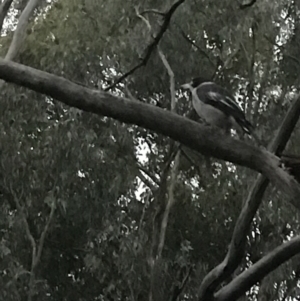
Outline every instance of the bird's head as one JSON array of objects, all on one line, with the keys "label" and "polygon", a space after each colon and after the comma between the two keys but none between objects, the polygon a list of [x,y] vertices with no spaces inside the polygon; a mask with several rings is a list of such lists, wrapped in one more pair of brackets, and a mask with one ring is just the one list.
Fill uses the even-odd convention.
[{"label": "bird's head", "polygon": [[182,85],[181,84],[181,88],[185,89],[189,89],[191,90],[197,87],[201,84],[205,82],[209,82],[210,81],[202,77],[198,77],[193,79],[191,79],[193,80],[189,82]]}]

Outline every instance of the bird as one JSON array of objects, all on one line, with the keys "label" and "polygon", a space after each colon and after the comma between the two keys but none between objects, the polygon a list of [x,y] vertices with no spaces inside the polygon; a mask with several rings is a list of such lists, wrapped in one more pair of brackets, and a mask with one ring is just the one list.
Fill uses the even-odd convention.
[{"label": "bird", "polygon": [[216,126],[222,129],[228,134],[232,128],[238,129],[240,127],[245,134],[252,135],[254,128],[250,122],[246,119],[245,114],[241,109],[230,92],[229,92],[224,88],[213,82],[200,77],[192,79],[192,81],[182,85],[181,88],[190,90],[192,95],[192,103],[197,115],[210,125]]}]

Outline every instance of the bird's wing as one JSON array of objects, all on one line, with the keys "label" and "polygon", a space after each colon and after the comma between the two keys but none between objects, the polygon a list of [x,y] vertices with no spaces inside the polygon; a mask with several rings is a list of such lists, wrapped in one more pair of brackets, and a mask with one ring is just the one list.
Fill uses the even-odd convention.
[{"label": "bird's wing", "polygon": [[232,95],[225,89],[213,83],[204,83],[196,88],[196,92],[198,97],[201,101],[218,109],[222,111],[227,115],[231,115],[236,118],[243,118],[245,117],[244,113],[235,101]]}]

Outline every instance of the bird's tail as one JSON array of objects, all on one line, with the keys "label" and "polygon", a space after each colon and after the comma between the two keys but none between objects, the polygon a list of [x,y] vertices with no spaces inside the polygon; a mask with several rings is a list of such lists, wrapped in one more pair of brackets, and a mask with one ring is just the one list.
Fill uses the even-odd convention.
[{"label": "bird's tail", "polygon": [[242,119],[240,119],[236,120],[239,125],[245,133],[253,137],[255,141],[259,144],[257,145],[262,145],[261,141],[260,140],[256,134],[254,130],[254,126],[247,120],[244,118]]},{"label": "bird's tail", "polygon": [[236,120],[239,125],[243,130],[246,134],[251,135],[252,135],[252,134],[254,130],[254,128],[252,124],[247,120],[245,118],[241,119],[240,118]]}]

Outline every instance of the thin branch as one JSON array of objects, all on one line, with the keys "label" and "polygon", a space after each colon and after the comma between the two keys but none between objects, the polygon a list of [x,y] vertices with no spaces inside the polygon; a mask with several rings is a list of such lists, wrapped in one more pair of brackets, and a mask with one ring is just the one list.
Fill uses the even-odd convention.
[{"label": "thin branch", "polygon": [[[251,28],[252,32],[252,37],[251,41],[252,41],[251,57],[250,59],[246,58],[248,59],[248,69],[249,79],[249,83],[247,91],[249,104],[252,104],[253,95],[254,91],[255,81],[255,65],[256,45],[256,26],[254,25],[253,24]],[[247,53],[244,47],[243,47],[246,57],[247,57]],[[244,106],[246,106],[246,102],[245,100]],[[244,111],[246,111],[246,107],[244,107]]]},{"label": "thin branch", "polygon": [[[161,180],[161,184],[159,188],[158,199],[160,202],[159,207],[154,219],[153,235],[152,240],[152,249],[155,247],[158,234],[159,236],[157,249],[155,258],[153,255],[153,249],[152,251],[150,260],[151,260],[150,270],[151,270],[150,276],[150,280],[149,301],[153,301],[154,290],[159,289],[155,285],[155,271],[159,263],[161,258],[165,240],[165,236],[168,223],[168,219],[170,211],[172,207],[175,202],[174,193],[174,189],[176,181],[176,177],[179,164],[180,160],[180,151],[176,148],[176,155],[174,161],[174,165],[170,172],[171,176],[169,184],[167,182],[167,178],[171,167],[170,165],[171,161],[170,158],[173,158],[174,152],[171,147],[169,157],[162,172]],[[167,202],[166,206],[163,211],[163,206],[162,201],[164,202],[166,194],[167,196]],[[160,227],[160,231],[158,231],[158,223],[160,219],[162,213],[162,217]]]},{"label": "thin branch", "polygon": [[[163,216],[161,224],[160,238],[158,247],[157,256],[158,258],[161,257],[162,251],[164,246],[165,238],[166,231],[168,223],[168,219],[171,209],[175,202],[174,194],[174,190],[180,159],[180,150],[179,147],[176,151],[173,168],[171,169],[171,173],[167,196],[168,196],[167,203]],[[175,112],[176,101],[176,97],[175,82],[174,73],[169,63],[164,54],[158,44],[158,53],[160,57],[162,62],[166,69],[168,73],[170,81],[170,85],[171,107],[171,112]]]},{"label": "thin branch", "polygon": [[2,31],[3,25],[4,20],[7,15],[9,9],[13,1],[14,0],[4,0],[1,5],[0,8],[0,31]]},{"label": "thin branch", "polygon": [[[133,101],[125,98],[116,96],[102,91],[90,89],[77,85],[68,80],[61,77],[16,63],[0,59],[0,78],[9,82],[32,89],[37,92],[45,94],[70,106],[95,114],[110,117],[125,123],[137,125],[155,132],[169,137],[205,155],[217,158],[250,168],[264,174],[277,188],[281,189],[288,195],[293,198],[290,200],[295,207],[300,208],[298,197],[300,193],[300,188],[295,180],[285,171],[279,165],[279,158],[262,148],[258,148],[254,146],[228,136],[224,136],[222,132],[213,126],[203,125],[173,113],[145,103]],[[289,139],[289,135],[286,135],[281,142],[286,138]],[[300,97],[298,97],[299,105],[300,108]]]},{"label": "thin branch", "polygon": [[209,55],[194,42],[183,30],[180,26],[176,24],[176,28],[177,26],[179,30],[182,37],[190,44],[198,50],[200,54],[204,56],[215,69],[216,65],[211,59]]},{"label": "thin branch", "polygon": [[175,112],[176,99],[176,95],[175,82],[174,73],[169,63],[164,54],[158,44],[158,53],[168,73],[170,81],[170,87],[171,105],[171,112]]},{"label": "thin branch", "polygon": [[[170,144],[169,151],[169,157],[162,171],[160,191],[158,199],[164,200],[166,193],[162,193],[165,189],[167,182],[167,176],[169,172],[170,166],[175,154],[174,165],[171,171],[171,175],[169,184],[167,190],[167,203],[165,208],[163,212],[160,228],[158,243],[157,249],[155,258],[153,255],[153,251],[155,244],[157,233],[157,224],[159,213],[154,220],[154,225],[152,244],[151,262],[149,300],[152,301],[155,290],[159,289],[154,285],[155,272],[154,274],[155,269],[159,263],[158,262],[161,257],[164,245],[166,232],[170,211],[175,201],[174,194],[174,189],[176,181],[177,172],[180,160],[180,152],[179,147],[175,147],[175,151],[173,148],[173,143]],[[176,105],[176,99],[175,80],[174,73],[168,61],[159,46],[157,45],[158,54],[162,62],[168,73],[170,80],[171,111],[175,113]],[[145,22],[150,32],[152,31],[151,25],[147,19],[139,14],[136,10],[137,15]],[[162,203],[160,206],[160,211],[162,211]]]},{"label": "thin branch", "polygon": [[19,201],[20,198],[21,200],[23,193],[23,189],[20,197],[17,197],[17,196],[13,189],[12,185],[10,185],[10,191],[13,196],[16,207],[20,214],[23,221],[24,226],[27,237],[31,244],[32,248],[32,260],[34,260],[36,252],[36,243],[34,238],[32,234],[31,233],[24,209],[21,205]]},{"label": "thin branch", "polygon": [[40,261],[41,256],[43,248],[45,238],[49,228],[49,226],[51,222],[56,208],[56,204],[53,202],[51,205],[51,210],[46,224],[42,233],[41,234],[38,247],[33,254],[33,259],[32,259],[30,276],[29,283],[28,301],[31,301],[34,295],[34,284],[36,275],[35,271]]},{"label": "thin branch", "polygon": [[[10,190],[13,195],[16,206],[22,218],[25,229],[26,234],[31,244],[32,249],[31,262],[31,268],[28,286],[29,288],[28,297],[27,295],[27,300],[30,301],[32,300],[34,283],[35,275],[34,270],[36,259],[36,250],[37,252],[36,242],[31,232],[30,231],[29,225],[25,215],[24,210],[19,201],[19,199],[16,195],[11,185],[10,186]],[[23,194],[23,190],[20,197],[21,198]]]},{"label": "thin branch", "polygon": [[157,186],[152,183],[145,177],[140,169],[137,171],[139,172],[138,176],[140,179],[151,191],[153,194],[156,191],[157,187]]},{"label": "thin branch", "polygon": [[30,0],[27,4],[22,13],[20,16],[17,27],[14,33],[13,38],[7,53],[5,57],[6,60],[14,60],[18,53],[22,45],[26,35],[26,31],[30,16],[31,16],[34,10],[37,6],[39,4],[40,0]]},{"label": "thin branch", "polygon": [[274,41],[272,40],[265,34],[264,37],[270,44],[274,46],[279,50],[282,52],[283,57],[289,58],[295,62],[299,65],[300,65],[300,60],[296,57],[290,54],[286,53],[284,53],[285,47],[284,49],[284,45],[280,45]]},{"label": "thin branch", "polygon": [[222,301],[237,300],[241,296],[248,290],[256,283],[278,267],[285,262],[290,259],[294,256],[300,253],[300,236],[298,236],[281,245],[258,261],[253,265],[239,275],[227,285],[218,291],[215,296],[215,301]]},{"label": "thin branch", "polygon": [[151,13],[149,14],[155,14],[160,15],[164,17],[166,14],[166,13],[160,11],[155,9],[146,9],[148,10],[143,10],[145,11],[141,12],[141,15],[147,14]]},{"label": "thin branch", "polygon": [[265,34],[263,36],[269,43],[277,48],[277,49],[282,50],[284,46],[280,45],[273,40],[269,37],[267,36],[269,35]]},{"label": "thin branch", "polygon": [[139,170],[146,174],[146,176],[150,178],[158,187],[160,183],[159,181],[160,180],[156,178],[156,176],[150,174],[150,171],[148,170],[140,164],[138,162],[138,166]]},{"label": "thin branch", "polygon": [[253,108],[252,121],[254,125],[255,123],[256,125],[259,114],[259,108],[263,98],[266,85],[267,85],[270,69],[271,64],[270,60],[268,60],[264,69],[264,72],[261,79],[258,93],[258,97],[257,101],[255,101]]},{"label": "thin branch", "polygon": [[146,53],[144,57],[139,64],[138,64],[129,71],[117,79],[111,86],[107,87],[104,91],[108,91],[114,88],[115,87],[126,78],[130,75],[132,74],[138,69],[146,65],[151,56],[152,53],[161,40],[169,25],[172,17],[175,12],[180,5],[184,3],[185,0],[179,0],[174,3],[164,15],[164,19],[162,24],[158,33],[154,36],[153,41],[146,49],[145,53]]},{"label": "thin branch", "polygon": [[40,261],[41,256],[45,238],[50,224],[54,214],[55,208],[55,204],[52,204],[51,211],[48,220],[40,237],[38,247],[35,240],[33,236],[30,231],[29,225],[25,215],[24,210],[19,201],[20,198],[22,198],[23,192],[23,190],[20,197],[17,197],[11,185],[10,186],[10,190],[14,198],[15,203],[18,210],[19,211],[22,218],[25,229],[26,234],[31,244],[32,248],[32,254],[31,267],[28,288],[29,286],[28,298],[26,300],[31,301],[34,293],[35,271],[35,270],[37,266]]},{"label": "thin branch", "polygon": [[[135,7],[136,14],[138,18],[139,18],[144,22],[145,22],[146,25],[149,31],[151,32],[152,28],[150,23],[148,19],[141,15],[138,10],[138,7]],[[151,37],[155,38],[152,36],[152,35],[151,33]]]},{"label": "thin branch", "polygon": [[[165,162],[165,166],[162,171],[160,179],[160,183],[159,188],[156,195],[157,202],[152,202],[156,205],[155,212],[153,219],[152,237],[151,246],[149,254],[150,272],[150,278],[149,297],[149,301],[152,301],[153,299],[154,290],[156,289],[155,284],[155,269],[158,263],[159,258],[157,256],[157,249],[155,250],[156,246],[157,246],[159,222],[163,211],[163,205],[166,193],[167,187],[167,179],[169,168],[169,161]],[[171,157],[171,154],[168,155]]]},{"label": "thin branch", "polygon": [[252,6],[256,3],[257,0],[251,0],[250,2],[246,3],[240,4],[240,9],[242,10],[248,8]]},{"label": "thin branch", "polygon": [[153,192],[151,191],[147,191],[147,194],[144,202],[144,206],[139,222],[139,226],[138,231],[139,237],[140,237],[143,227],[143,223],[145,216],[147,208],[149,207],[151,194],[153,195]]},{"label": "thin branch", "polygon": [[43,248],[46,235],[49,229],[50,223],[51,223],[55,212],[56,206],[55,202],[54,201],[51,205],[51,210],[46,224],[42,233],[41,234],[39,241],[38,251],[37,254],[35,262],[35,266],[39,263],[41,256]]},{"label": "thin branch", "polygon": [[171,297],[168,299],[171,301],[176,301],[180,295],[181,295],[185,288],[187,284],[190,277],[191,273],[193,269],[191,265],[188,269],[188,270],[181,283],[179,284],[175,284],[172,290]]},{"label": "thin branch", "polygon": [[168,219],[171,209],[173,206],[175,202],[174,191],[178,169],[179,164],[180,160],[180,151],[178,151],[175,157],[174,164],[174,165],[171,171],[171,175],[170,182],[168,188],[168,192],[167,194],[168,198],[166,208],[165,208],[162,220],[161,225],[160,235],[158,248],[157,255],[158,258],[161,257],[164,245],[167,226],[168,224]]},{"label": "thin branch", "polygon": [[283,57],[285,57],[289,58],[295,62],[299,65],[300,65],[300,60],[296,57],[292,55],[288,54],[284,54],[283,52]]},{"label": "thin branch", "polygon": [[[223,262],[216,267],[206,275],[199,289],[199,300],[204,300],[210,296],[212,296],[216,289],[227,277],[233,273],[240,263],[243,257],[246,240],[246,236],[249,231],[252,221],[260,204],[265,191],[268,185],[269,181],[265,176],[260,175],[254,183],[243,208],[237,220],[233,234],[228,252]],[[295,127],[300,115],[300,98],[297,98],[287,113],[276,135],[268,148],[268,150],[276,154],[281,154],[283,151]]]}]

